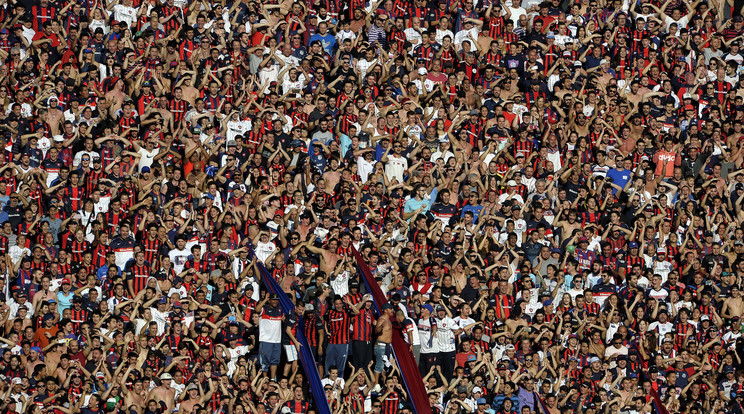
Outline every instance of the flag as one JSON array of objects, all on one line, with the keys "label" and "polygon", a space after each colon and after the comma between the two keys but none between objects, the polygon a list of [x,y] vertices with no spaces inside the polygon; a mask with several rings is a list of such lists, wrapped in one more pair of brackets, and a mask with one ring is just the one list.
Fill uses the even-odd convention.
[{"label": "flag", "polygon": [[[403,337],[400,331],[394,330],[392,337],[392,347],[403,378],[403,382],[407,389],[409,397],[414,406],[414,411],[418,414],[432,414],[431,408],[429,404],[428,395],[414,357]],[[363,280],[368,292],[373,296],[373,303],[379,315],[382,315],[381,306],[388,301],[372,275],[368,267],[359,253],[353,246],[351,246],[352,252],[355,258]]]},{"label": "flag", "polygon": [[652,386],[650,392],[652,399],[652,404],[657,414],[669,414],[667,409],[666,408],[663,404],[657,392]]},{"label": "flag", "polygon": [[535,407],[535,411],[538,411],[538,408],[541,410],[543,414],[548,414],[550,413],[547,406],[546,405],[543,400],[534,390],[533,392],[534,400],[538,402],[538,407]]},{"label": "flag", "polygon": [[[301,345],[298,352],[303,369],[311,387],[312,393],[315,397],[315,404],[320,414],[333,414],[325,397],[325,393],[317,367],[316,363],[308,342],[304,334],[304,328],[305,324],[302,315],[298,315],[298,326],[296,338]],[[286,315],[294,312],[295,306],[289,297],[281,288],[279,284],[260,261],[259,262],[253,249],[250,244],[246,244],[249,253],[256,262],[258,268],[265,285],[270,293],[277,294],[283,311]]]}]

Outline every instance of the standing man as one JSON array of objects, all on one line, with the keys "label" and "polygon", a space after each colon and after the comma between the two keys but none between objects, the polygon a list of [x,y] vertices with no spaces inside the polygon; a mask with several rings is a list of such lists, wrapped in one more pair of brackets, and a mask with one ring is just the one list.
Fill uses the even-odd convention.
[{"label": "standing man", "polygon": [[382,308],[382,314],[375,324],[375,333],[379,335],[374,346],[374,352],[376,360],[374,371],[375,383],[379,383],[379,377],[384,368],[384,357],[388,355],[390,346],[392,339],[392,318],[395,313],[393,306],[389,303],[385,303]]},{"label": "standing man", "polygon": [[277,294],[268,294],[262,301],[257,304],[255,311],[260,315],[259,330],[259,355],[262,372],[270,372],[270,378],[276,378],[276,373],[281,357],[282,323],[285,318],[282,310],[279,305],[279,299]]},{"label": "standing man", "polygon": [[[327,316],[329,339],[326,356],[325,371],[329,372],[331,367],[334,366],[339,369],[339,373],[342,377],[345,368],[349,352],[351,317],[352,312],[355,316],[360,311],[350,303],[347,297],[348,310],[344,306],[344,301],[342,297],[338,296],[334,300],[334,305],[333,309],[329,310]],[[365,302],[360,302],[360,308]]]},{"label": "standing man", "polygon": [[455,336],[461,334],[461,329],[451,317],[449,311],[444,306],[439,305],[436,310],[437,339],[439,350],[439,363],[442,368],[442,373],[445,378],[453,378],[456,359],[456,347]]},{"label": "standing man", "polygon": [[352,361],[355,368],[366,368],[369,364],[372,358],[373,353],[372,340],[372,331],[374,320],[374,312],[372,308],[372,299],[371,295],[365,295],[362,300],[362,306],[357,315],[353,317],[352,342]]},{"label": "standing man", "polygon": [[426,375],[434,365],[438,365],[437,359],[439,351],[437,336],[437,326],[435,318],[433,316],[433,308],[431,304],[426,304],[421,307],[420,317],[417,322],[417,332],[413,333],[419,337],[420,349],[420,356],[418,362],[419,369],[422,376]]}]

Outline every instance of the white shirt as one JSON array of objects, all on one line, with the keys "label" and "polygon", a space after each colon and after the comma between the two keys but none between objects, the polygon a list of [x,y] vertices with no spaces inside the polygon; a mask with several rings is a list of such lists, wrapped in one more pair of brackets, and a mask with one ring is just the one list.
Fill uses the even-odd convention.
[{"label": "white shirt", "polygon": [[445,36],[449,36],[454,42],[455,35],[454,34],[451,30],[441,30],[437,29],[436,32],[435,39],[437,43],[441,44],[443,43],[443,39]]},{"label": "white shirt", "polygon": [[165,328],[167,323],[167,319],[170,313],[171,312],[161,312],[155,307],[151,307],[152,321],[156,322],[158,329],[158,336],[162,335],[165,331]]},{"label": "white shirt", "polygon": [[362,58],[364,59],[359,59],[357,62],[357,68],[361,71],[361,75],[363,79],[364,78],[369,68],[374,65],[377,61],[377,59],[373,59],[372,61],[367,61],[366,58]]},{"label": "white shirt", "polygon": [[684,16],[678,20],[674,20],[672,17],[668,16],[665,19],[666,28],[668,31],[672,23],[677,23],[677,33],[674,34],[679,37],[679,33],[681,29],[687,27],[689,21],[689,17],[686,15]]},{"label": "white shirt", "polygon": [[417,326],[419,342],[421,346],[421,354],[438,353],[439,351],[438,342],[435,337],[432,337],[433,327],[436,326],[436,322],[434,318],[431,317],[427,319],[422,318],[417,321]]},{"label": "white shirt", "polygon": [[421,29],[420,27],[418,31],[412,27],[411,27],[404,30],[404,33],[406,37],[406,40],[413,45],[417,45],[422,42]]},{"label": "white shirt", "polygon": [[190,254],[189,250],[185,248],[182,250],[174,249],[169,252],[169,257],[173,265],[174,270],[176,274],[183,272],[185,264],[187,261]]},{"label": "white shirt", "polygon": [[148,151],[145,147],[141,147],[137,152],[141,157],[138,164],[140,171],[144,167],[151,167],[153,163],[154,159],[159,153],[159,148],[155,148],[151,151]]},{"label": "white shirt", "polygon": [[131,28],[136,19],[137,12],[134,8],[125,6],[121,4],[116,4],[113,9],[114,13],[114,20],[122,21],[127,23],[128,27]]},{"label": "white shirt", "polygon": [[11,301],[13,302],[9,304],[10,311],[9,318],[13,318],[17,317],[18,308],[23,305],[27,306],[28,312],[26,318],[26,319],[30,319],[34,314],[34,310],[33,306],[30,302],[26,301],[25,303],[18,303],[14,301]]},{"label": "white shirt", "polygon": [[15,245],[8,248],[8,253],[10,256],[13,263],[19,263],[24,256],[30,256],[31,252],[29,248],[23,247],[22,248],[16,245]]},{"label": "white shirt", "polygon": [[466,31],[465,29],[458,31],[453,40],[458,50],[462,49],[462,43],[469,42],[471,46],[470,50],[477,50],[475,43],[470,39],[470,35],[477,40],[479,33],[477,27],[474,27]]},{"label": "white shirt", "polygon": [[395,179],[402,184],[403,180],[404,173],[408,168],[408,163],[407,159],[401,156],[397,156],[392,154],[387,154],[388,161],[385,170],[387,176],[389,180]]},{"label": "white shirt", "polygon": [[275,244],[271,240],[266,243],[259,241],[256,246],[255,253],[258,259],[263,263],[277,248]]},{"label": "white shirt", "polygon": [[456,351],[454,330],[461,329],[452,318],[446,317],[445,318],[436,320],[438,330],[436,339],[440,352],[452,352]]}]

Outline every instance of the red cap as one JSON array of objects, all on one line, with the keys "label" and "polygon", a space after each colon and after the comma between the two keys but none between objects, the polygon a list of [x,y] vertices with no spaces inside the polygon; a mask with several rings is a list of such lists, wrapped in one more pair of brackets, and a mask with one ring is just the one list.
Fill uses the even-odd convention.
[{"label": "red cap", "polygon": [[274,214],[274,216],[280,216],[284,217],[284,215],[285,215],[283,210],[279,209],[277,209]]},{"label": "red cap", "polygon": [[688,104],[689,105],[685,105],[684,109],[687,110],[694,110],[694,107],[692,105]]},{"label": "red cap", "polygon": [[70,279],[66,278],[63,278],[61,281],[61,283],[62,285],[67,284],[71,284],[71,283]]}]

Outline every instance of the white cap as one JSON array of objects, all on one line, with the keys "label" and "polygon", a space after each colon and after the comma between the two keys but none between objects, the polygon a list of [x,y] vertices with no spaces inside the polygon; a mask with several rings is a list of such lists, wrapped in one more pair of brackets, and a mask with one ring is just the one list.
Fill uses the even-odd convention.
[{"label": "white cap", "polygon": [[473,388],[471,392],[474,393],[482,393],[482,389],[481,388],[476,386],[476,387]]},{"label": "white cap", "polygon": [[418,74],[421,75],[426,75],[428,73],[427,69],[422,67],[418,69]]},{"label": "white cap", "polygon": [[56,142],[64,142],[64,139],[62,135],[61,134],[59,135],[54,135],[53,137],[53,141]]},{"label": "white cap", "polygon": [[513,187],[517,186],[517,184],[515,180],[508,180],[507,185],[508,186],[515,186]]}]

